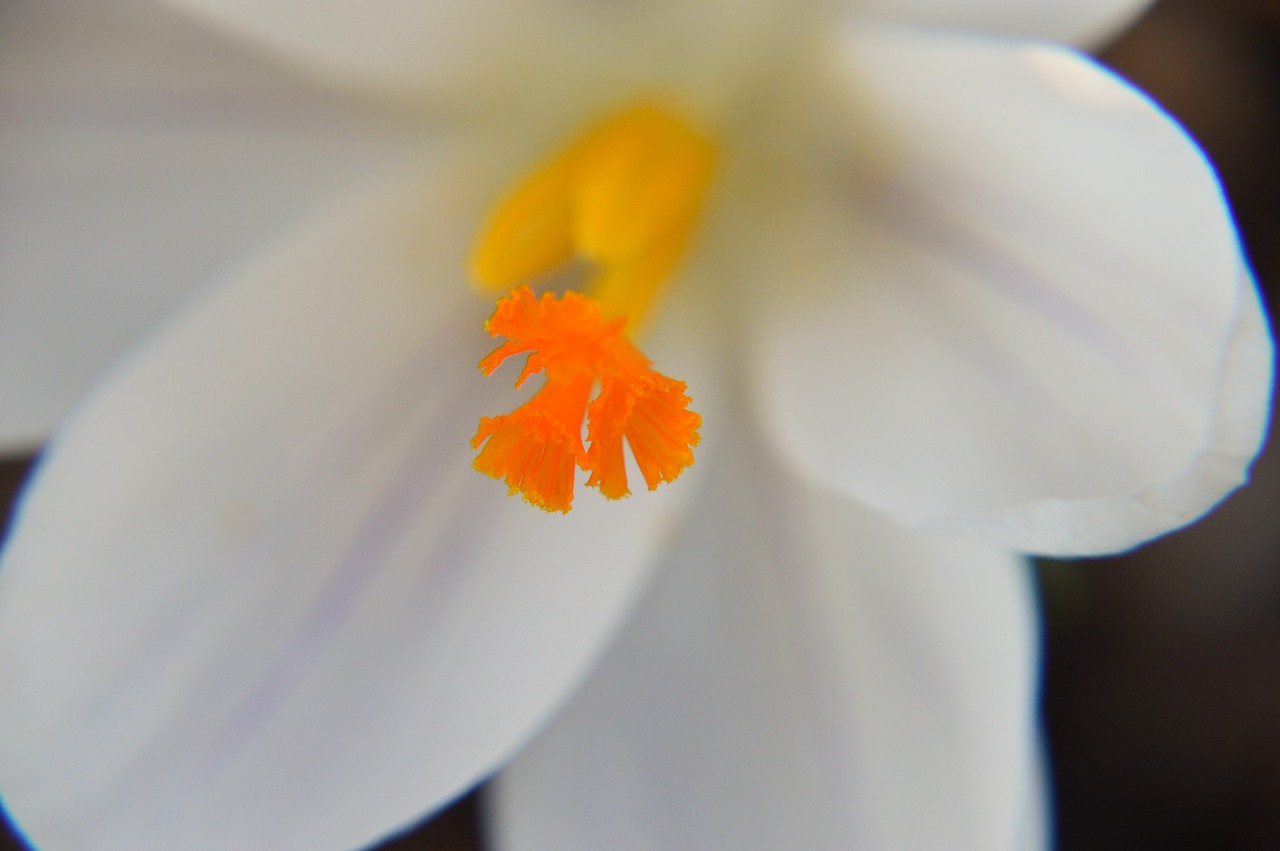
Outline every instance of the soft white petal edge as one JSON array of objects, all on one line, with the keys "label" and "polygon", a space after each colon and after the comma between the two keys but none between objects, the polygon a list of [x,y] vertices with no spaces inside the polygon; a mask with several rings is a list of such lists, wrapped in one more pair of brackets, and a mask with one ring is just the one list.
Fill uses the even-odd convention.
[{"label": "soft white petal edge", "polygon": [[1066,555],[1116,551],[1190,523],[1206,513],[1232,491],[1247,482],[1249,469],[1266,437],[1270,418],[1275,356],[1273,340],[1255,282],[1247,272],[1241,276],[1239,310],[1227,346],[1209,438],[1186,469],[1132,496],[1088,501],[1044,501],[959,525],[993,540],[1015,543],[1031,551]]},{"label": "soft white petal edge", "polygon": [[[1137,524],[1096,510],[1107,502],[1140,501],[1151,488],[1181,477],[1182,504],[1210,505],[1241,479],[1251,453],[1235,458],[1236,474],[1198,478],[1197,459],[1212,442],[1228,344],[1243,313],[1256,310],[1230,217],[1210,166],[1175,124],[1139,93],[1083,56],[1060,49],[971,37],[944,37],[889,29],[868,31],[850,46],[848,57],[869,117],[878,118],[883,159],[851,180],[838,170],[815,190],[779,266],[762,269],[768,275],[790,274],[786,292],[766,289],[758,310],[761,409],[775,441],[807,474],[913,525],[969,525],[1014,548],[1057,554],[1087,554],[1125,548],[1192,519],[1169,513],[1163,525]],[[1229,404],[1263,412],[1270,385],[1254,370]],[[1253,347],[1269,345],[1255,314],[1241,326]]]},{"label": "soft white petal edge", "polygon": [[329,83],[444,107],[449,116],[502,121],[508,113],[536,114],[580,106],[585,92],[610,88],[624,98],[667,91],[680,95],[703,88],[713,91],[748,74],[766,73],[769,59],[797,35],[839,22],[840,12],[824,0],[794,0],[783,5],[772,0],[633,0],[622,4],[591,0],[368,0],[163,0],[169,4],[250,41]]},{"label": "soft white petal edge", "polygon": [[717,497],[698,504],[632,621],[570,705],[501,773],[491,793],[496,847],[502,851],[654,851],[678,848],[729,848],[753,851],[896,849],[992,851],[1036,848],[1042,838],[1037,733],[1038,634],[1028,567],[1010,554],[967,539],[914,533],[798,482],[769,462],[767,449],[752,441],[717,466],[707,484]]},{"label": "soft white petal edge", "polygon": [[471,293],[462,278],[468,228],[479,217],[476,177],[458,158],[443,159],[425,173],[400,174],[343,199],[161,331],[118,368],[55,440],[22,504],[0,573],[0,794],[31,842],[47,848],[345,849],[364,845],[415,820],[494,770],[547,716],[588,668],[637,593],[680,510],[690,479],[610,504],[586,488],[568,517],[538,512],[471,468],[468,441],[479,417],[515,407],[508,376],[483,379],[475,364],[491,343],[481,328],[492,303]]},{"label": "soft white petal edge", "polygon": [[144,0],[48,0],[0,5],[0,111],[4,116],[4,143],[0,147],[0,447],[0,451],[30,450],[43,441],[103,369],[138,335],[226,264],[313,196],[370,160],[393,152],[397,138],[390,124],[337,99],[308,92],[300,83],[179,15]]},{"label": "soft white petal edge", "polygon": [[855,13],[888,21],[1025,38],[1041,39],[1088,47],[1098,45],[1132,23],[1152,4],[1152,0],[856,0],[849,4]]},{"label": "soft white petal edge", "polygon": [[370,87],[390,93],[446,95],[498,66],[515,54],[531,27],[555,18],[572,18],[577,0],[543,0],[528,4],[513,0],[363,0],[160,0],[240,36],[339,85]]}]

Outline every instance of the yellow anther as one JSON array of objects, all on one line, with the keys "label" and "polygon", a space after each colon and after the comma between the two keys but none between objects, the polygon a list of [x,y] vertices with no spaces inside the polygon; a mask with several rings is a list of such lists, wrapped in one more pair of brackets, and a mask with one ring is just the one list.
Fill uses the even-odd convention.
[{"label": "yellow anther", "polygon": [[705,197],[718,152],[712,139],[672,112],[648,103],[623,111],[586,132],[523,180],[500,202],[481,233],[472,256],[472,274],[481,285],[502,291],[565,269],[575,260],[587,263],[591,274],[586,291],[611,316],[625,316],[633,327],[645,317],[660,286],[684,253]]}]

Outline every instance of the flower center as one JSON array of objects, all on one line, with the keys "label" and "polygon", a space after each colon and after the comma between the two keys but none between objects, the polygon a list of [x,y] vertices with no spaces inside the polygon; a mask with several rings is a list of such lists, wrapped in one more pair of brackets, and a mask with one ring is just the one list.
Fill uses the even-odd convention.
[{"label": "flower center", "polygon": [[[624,437],[650,490],[677,477],[692,461],[702,417],[689,410],[685,384],[657,373],[627,336],[646,320],[660,288],[685,252],[711,178],[718,150],[711,140],[679,117],[649,103],[619,113],[583,134],[524,179],[499,203],[478,238],[471,264],[473,277],[487,288],[508,290],[485,327],[491,335],[508,339],[479,364],[487,376],[511,355],[529,354],[515,387],[542,371],[546,383],[528,402],[510,414],[483,418],[471,445],[480,449],[474,466],[547,511],[569,511],[577,467],[590,473],[587,483],[613,500],[629,494],[622,445]],[[571,269],[576,262],[588,266],[587,295],[574,292],[536,296],[526,282]]]}]

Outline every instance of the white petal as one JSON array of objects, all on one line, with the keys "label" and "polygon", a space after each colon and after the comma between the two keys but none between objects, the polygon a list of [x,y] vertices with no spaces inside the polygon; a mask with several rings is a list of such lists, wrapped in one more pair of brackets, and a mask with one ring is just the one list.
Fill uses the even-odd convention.
[{"label": "white petal", "polygon": [[[1143,502],[1149,489],[1178,478],[1182,505],[1209,506],[1240,480],[1251,455],[1247,449],[1230,460],[1231,471],[1201,469],[1222,387],[1225,347],[1243,308],[1238,289],[1244,263],[1213,172],[1177,128],[1145,99],[1083,58],[1064,51],[962,39],[886,37],[863,42],[855,63],[887,122],[882,170],[848,191],[861,191],[863,220],[839,207],[846,195],[812,216],[806,261],[764,306],[761,358],[764,412],[780,445],[808,474],[916,525],[938,522],[1000,527],[999,540],[1010,546],[1054,553],[1091,553],[1127,547],[1195,516],[1145,513],[1141,523],[1095,509],[1105,503]],[[1232,404],[1255,412],[1265,410],[1266,382],[1253,380]],[[1266,345],[1253,317],[1253,345]]]},{"label": "white petal", "polygon": [[291,78],[211,36],[172,13],[134,0],[48,0],[0,6],[0,110],[4,115],[0,153],[0,450],[30,447],[42,440],[103,368],[146,327],[305,200],[369,158],[393,148],[393,129],[335,98],[311,95]]},{"label": "white petal", "polygon": [[252,40],[339,83],[377,86],[397,92],[423,90],[440,94],[474,78],[516,51],[532,20],[569,14],[577,0],[553,0],[527,4],[508,0],[362,0],[164,0],[168,3]]},{"label": "white petal", "polygon": [[1038,762],[1031,770],[1022,805],[1012,847],[1026,851],[1055,848],[1054,827],[1052,817],[1052,771],[1048,761],[1048,743],[1041,737]]},{"label": "white petal", "polygon": [[967,523],[989,539],[1018,542],[1031,550],[1054,553],[1099,552],[1121,549],[1134,541],[1154,537],[1167,530],[1187,524],[1213,508],[1224,496],[1247,481],[1249,468],[1265,437],[1270,416],[1274,353],[1271,334],[1252,277],[1246,274],[1240,280],[1240,305],[1227,347],[1209,434],[1205,444],[1186,468],[1130,497],[1077,501],[1046,500]]},{"label": "white petal", "polygon": [[622,3],[593,0],[188,0],[164,1],[292,62],[331,84],[424,104],[454,119],[476,117],[502,123],[514,112],[522,125],[544,113],[590,111],[592,119],[648,92],[663,91],[694,101],[736,82],[744,64],[759,72],[763,61],[780,53],[781,30],[808,30],[815,19],[828,20],[825,0],[796,0],[783,6],[771,0],[632,0]]},{"label": "white petal", "polygon": [[860,0],[852,6],[857,12],[890,21],[1027,38],[1037,38],[1078,45],[1097,45],[1131,23],[1151,5],[1152,0]]},{"label": "white petal", "polygon": [[686,480],[612,504],[585,488],[570,516],[542,514],[472,469],[468,441],[479,417],[515,407],[509,374],[485,380],[474,365],[491,343],[480,327],[491,306],[468,291],[462,276],[465,244],[479,213],[472,175],[453,161],[428,178],[398,176],[312,222],[287,244],[156,335],[119,369],[57,438],[22,505],[0,575],[0,793],[34,843],[48,848],[343,849],[363,845],[412,821],[493,770],[550,713],[595,657],[657,557],[689,486]]},{"label": "white petal", "polygon": [[970,849],[977,851],[1037,847],[1032,804],[1037,766],[1035,725],[1037,641],[1027,567],[1009,555],[972,542],[911,533],[771,469],[764,450],[749,444],[712,473],[707,493],[633,620],[582,690],[544,732],[499,775],[494,798],[497,847],[503,851],[632,851],[685,848],[730,848],[745,851],[843,851],[847,849]]}]

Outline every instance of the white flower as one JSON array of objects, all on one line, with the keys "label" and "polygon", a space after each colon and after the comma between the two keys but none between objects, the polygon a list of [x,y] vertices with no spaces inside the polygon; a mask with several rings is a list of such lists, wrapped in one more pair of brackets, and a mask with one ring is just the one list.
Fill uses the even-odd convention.
[{"label": "white flower", "polygon": [[[730,2],[172,0],[335,82],[430,117],[417,160],[350,190],[147,338],[113,370],[56,435],[19,511],[0,571],[0,796],[42,848],[352,848],[401,828],[504,765],[493,805],[500,848],[1015,848],[1040,844],[1033,619],[1017,551],[1080,555],[1122,549],[1195,519],[1241,481],[1266,427],[1271,341],[1212,172],[1177,127],[1141,96],[1079,54],[1019,37],[1088,38],[1133,12],[1135,3],[881,0],[861,4]],[[494,301],[465,285],[468,252],[497,198],[597,122],[654,97],[709,137],[720,159],[691,243],[639,343],[664,372],[685,381],[704,423],[698,461],[677,482],[612,503],[587,490],[565,517],[534,510],[470,468],[477,419],[515,406],[509,386],[474,369],[490,344],[480,328]],[[55,404],[9,428],[30,435]]]}]

